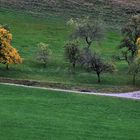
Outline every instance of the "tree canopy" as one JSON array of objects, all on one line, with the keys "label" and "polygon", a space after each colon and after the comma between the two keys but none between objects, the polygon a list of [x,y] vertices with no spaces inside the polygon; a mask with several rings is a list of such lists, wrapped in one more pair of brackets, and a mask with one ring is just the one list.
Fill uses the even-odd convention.
[{"label": "tree canopy", "polygon": [[103,35],[103,25],[101,21],[94,20],[90,20],[88,17],[83,19],[78,19],[72,20],[74,19],[69,20],[68,24],[73,25],[74,25],[74,31],[72,33],[72,37],[75,39],[81,38],[82,39],[86,42],[87,46],[87,48],[91,48],[90,47],[94,41],[100,41],[102,39]]},{"label": "tree canopy", "polygon": [[12,47],[11,43],[12,39],[12,34],[9,32],[11,31],[9,31],[2,26],[0,26],[0,63],[5,64],[6,64],[8,70],[8,65],[11,64],[17,64],[22,63],[22,59],[19,54],[17,50],[13,47]]},{"label": "tree canopy", "polygon": [[140,15],[136,15],[132,17],[126,25],[122,28],[122,32],[123,38],[119,46],[119,48],[123,50],[122,53],[123,51],[123,55],[126,61],[130,64],[134,59],[137,54],[138,49],[137,45],[137,41],[140,36]]}]

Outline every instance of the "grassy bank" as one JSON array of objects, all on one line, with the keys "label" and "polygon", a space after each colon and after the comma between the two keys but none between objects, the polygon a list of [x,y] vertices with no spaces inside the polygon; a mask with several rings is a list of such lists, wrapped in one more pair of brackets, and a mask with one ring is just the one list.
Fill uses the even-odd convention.
[{"label": "grassy bank", "polygon": [[39,140],[37,139],[46,140],[46,139],[53,140],[78,140],[76,139],[85,140],[107,140],[111,139],[116,140],[124,140],[133,139],[138,140],[140,136],[139,132],[140,124],[140,119],[139,121],[140,113],[140,108],[139,110],[140,102],[138,101],[112,98],[110,97],[100,97],[88,95],[70,94],[63,93],[44,90],[30,89],[19,87],[10,86],[6,86],[0,85],[0,139],[5,140]]}]

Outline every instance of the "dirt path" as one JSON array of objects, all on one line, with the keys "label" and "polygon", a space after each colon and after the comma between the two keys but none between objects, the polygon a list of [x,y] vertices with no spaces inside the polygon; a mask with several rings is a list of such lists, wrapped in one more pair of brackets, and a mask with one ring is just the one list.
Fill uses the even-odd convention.
[{"label": "dirt path", "polygon": [[87,92],[83,92],[71,90],[60,89],[54,88],[37,87],[35,86],[28,86],[19,84],[5,83],[0,83],[0,84],[5,85],[10,85],[19,87],[23,87],[35,89],[41,89],[46,90],[57,91],[70,93],[85,94],[92,95],[105,96],[116,97],[120,98],[133,99],[140,100],[140,91],[131,92],[125,93],[101,93]]}]

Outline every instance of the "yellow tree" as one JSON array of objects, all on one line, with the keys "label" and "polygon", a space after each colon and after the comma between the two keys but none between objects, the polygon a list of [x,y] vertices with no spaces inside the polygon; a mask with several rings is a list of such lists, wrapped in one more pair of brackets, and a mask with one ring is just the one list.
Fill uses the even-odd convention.
[{"label": "yellow tree", "polygon": [[12,39],[12,35],[8,30],[1,26],[0,27],[0,63],[5,64],[6,64],[6,68],[9,69],[9,64],[17,64],[22,63],[22,59],[19,54],[17,50],[13,47],[12,47],[11,43]]}]

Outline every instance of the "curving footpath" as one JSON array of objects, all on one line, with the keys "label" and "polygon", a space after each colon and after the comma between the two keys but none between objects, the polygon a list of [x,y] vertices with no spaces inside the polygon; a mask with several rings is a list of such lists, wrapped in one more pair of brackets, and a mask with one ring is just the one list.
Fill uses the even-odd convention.
[{"label": "curving footpath", "polygon": [[122,98],[131,99],[140,100],[140,91],[137,91],[125,93],[101,93],[87,92],[75,91],[77,90],[73,91],[75,90],[67,90],[63,89],[51,88],[40,87],[32,86],[28,86],[19,84],[5,83],[0,83],[0,84],[5,85],[13,86],[22,87],[30,88],[35,89],[41,89],[46,90],[57,91],[69,93],[86,94],[90,95],[105,96],[115,97]]}]

